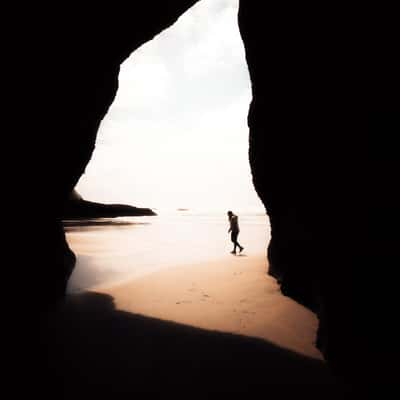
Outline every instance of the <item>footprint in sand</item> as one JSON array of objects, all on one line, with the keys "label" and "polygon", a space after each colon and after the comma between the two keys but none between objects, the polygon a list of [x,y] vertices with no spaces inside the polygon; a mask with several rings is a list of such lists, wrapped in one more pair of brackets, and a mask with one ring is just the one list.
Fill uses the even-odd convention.
[{"label": "footprint in sand", "polygon": [[241,328],[246,328],[246,326],[245,322],[241,319],[239,319],[239,324]]},{"label": "footprint in sand", "polygon": [[202,294],[202,298],[199,300],[203,301],[207,301],[208,298],[210,298],[210,296],[206,294]]}]

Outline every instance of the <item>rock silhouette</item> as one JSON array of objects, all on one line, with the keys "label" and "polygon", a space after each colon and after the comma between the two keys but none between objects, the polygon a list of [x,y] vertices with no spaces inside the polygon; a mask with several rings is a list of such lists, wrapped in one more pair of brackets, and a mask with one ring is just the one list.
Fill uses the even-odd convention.
[{"label": "rock silhouette", "polygon": [[62,217],[65,219],[75,219],[98,218],[110,218],[126,216],[150,216],[157,214],[149,208],[141,208],[120,204],[104,204],[85,200],[75,191],[74,191],[64,206]]},{"label": "rock silhouette", "polygon": [[[280,282],[282,292],[316,312],[321,322],[316,343],[335,372],[349,380],[368,377],[385,378],[391,370],[387,360],[398,354],[398,332],[395,327],[397,283],[392,274],[399,264],[399,196],[397,188],[399,161],[396,140],[399,130],[399,88],[395,10],[377,4],[367,18],[361,18],[359,7],[321,4],[317,7],[302,4],[290,5],[241,0],[239,22],[252,84],[252,100],[249,111],[249,159],[255,188],[265,206],[270,219],[272,239],[268,247],[269,271]],[[66,281],[74,266],[74,257],[66,242],[61,223],[64,205],[91,158],[98,128],[116,94],[120,64],[137,48],[171,25],[197,1],[176,0],[167,2],[139,1],[127,8],[98,3],[89,10],[68,6],[62,12],[35,4],[14,10],[12,51],[4,58],[12,93],[7,99],[15,113],[12,134],[21,142],[12,147],[13,161],[25,160],[17,174],[12,164],[13,182],[20,189],[12,201],[19,227],[26,225],[26,210],[40,221],[31,235],[29,226],[22,234],[13,233],[9,240],[18,249],[16,270],[26,284],[23,296],[33,309],[41,309],[63,296]],[[356,281],[379,278],[381,285],[369,280],[357,297],[349,286]],[[371,21],[372,40],[368,36],[369,31],[361,22]]]}]

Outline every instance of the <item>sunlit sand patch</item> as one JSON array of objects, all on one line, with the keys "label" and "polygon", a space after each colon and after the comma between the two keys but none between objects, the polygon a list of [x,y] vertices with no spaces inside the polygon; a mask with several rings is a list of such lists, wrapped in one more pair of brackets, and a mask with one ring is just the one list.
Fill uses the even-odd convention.
[{"label": "sunlit sand patch", "polygon": [[[221,261],[174,268],[158,272],[110,287],[102,287],[96,289],[112,296],[118,309],[206,329],[239,334],[264,339],[279,346],[316,359],[323,359],[314,344],[317,325],[317,320],[314,314],[280,293],[275,280],[266,274],[266,261],[262,255],[247,258],[246,260],[228,257]],[[198,290],[187,290],[195,286]]]}]

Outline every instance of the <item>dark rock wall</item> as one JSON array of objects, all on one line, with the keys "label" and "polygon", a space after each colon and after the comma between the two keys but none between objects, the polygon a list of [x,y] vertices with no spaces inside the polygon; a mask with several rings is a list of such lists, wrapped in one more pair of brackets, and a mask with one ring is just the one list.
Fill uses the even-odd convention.
[{"label": "dark rock wall", "polygon": [[[336,62],[331,59],[332,46],[335,40],[333,32],[315,22],[305,11],[272,6],[263,11],[260,3],[242,1],[239,14],[239,24],[244,43],[252,83],[253,99],[249,112],[250,142],[249,154],[255,188],[266,207],[271,223],[271,242],[268,249],[269,273],[277,278],[281,284],[282,292],[316,312],[320,319],[320,330],[318,336],[318,346],[328,359],[339,358],[346,342],[344,332],[349,330],[349,303],[347,282],[336,270],[341,267],[348,268],[350,264],[340,256],[347,244],[343,230],[343,204],[337,184],[338,179],[345,185],[343,177],[345,158],[344,153],[338,144],[336,104],[339,100],[337,91],[331,88],[339,78]],[[342,297],[338,299],[336,293],[340,291]]]},{"label": "dark rock wall", "polygon": [[[120,64],[136,49],[175,22],[178,17],[194,4],[195,0],[158,1],[136,2],[130,6],[121,7],[99,4],[92,8],[74,5],[58,5],[51,9],[37,5],[24,8],[23,12],[14,9],[15,48],[19,54],[13,61],[13,89],[16,99],[17,119],[13,121],[13,131],[22,132],[27,139],[25,147],[18,144],[18,157],[27,160],[15,181],[22,184],[22,204],[18,205],[18,214],[22,217],[29,211],[40,217],[39,227],[33,229],[43,231],[43,237],[37,232],[29,237],[30,254],[43,254],[34,260],[39,265],[34,269],[27,269],[26,281],[30,287],[26,294],[32,301],[37,299],[42,303],[54,298],[55,286],[62,295],[74,263],[74,257],[65,257],[65,253],[71,253],[65,240],[60,221],[70,194],[84,171],[93,153],[98,128],[117,92]],[[51,255],[44,249],[51,245]],[[71,262],[66,269],[65,262]]]},{"label": "dark rock wall", "polygon": [[[55,150],[46,155],[46,162],[50,161],[52,169],[43,181],[43,190],[56,199],[58,204],[72,191],[90,159],[94,148],[98,128],[116,94],[118,87],[118,76],[120,65],[134,50],[174,23],[179,16],[196,2],[195,0],[176,0],[159,2],[137,2],[131,7],[110,7],[106,5],[99,5],[90,10],[72,6],[52,12],[48,18],[39,18],[40,23],[35,28],[35,43],[30,43],[33,54],[39,48],[43,53],[31,55],[39,60],[38,69],[34,75],[35,85],[42,101],[41,108],[46,112],[42,134],[49,138]],[[57,170],[57,179],[53,180],[48,176]],[[51,190],[48,192],[49,180],[52,180]]]},{"label": "dark rock wall", "polygon": [[[392,295],[377,295],[372,309],[367,287],[356,303],[356,315],[350,290],[354,267],[366,268],[372,261],[378,277],[384,278],[390,293],[397,292],[389,271],[399,264],[397,173],[399,167],[397,145],[393,138],[398,134],[398,75],[395,11],[375,6],[367,19],[361,8],[326,4],[315,6],[300,4],[290,5],[241,0],[239,21],[252,83],[253,98],[249,112],[250,141],[249,156],[255,188],[266,207],[272,226],[272,240],[268,250],[270,273],[280,281],[282,292],[315,311],[320,319],[318,346],[337,373],[352,376],[355,358],[368,358],[382,342],[379,326],[387,325],[386,331],[393,332],[388,321],[394,313]],[[98,4],[90,11],[70,5],[41,9],[36,4],[16,12],[13,27],[17,41],[8,66],[12,71],[9,76],[14,85],[14,97],[8,97],[21,118],[14,120],[13,132],[23,132],[29,146],[14,147],[29,154],[29,163],[16,182],[22,187],[25,210],[40,216],[40,233],[28,236],[31,251],[26,259],[29,266],[33,256],[41,262],[33,272],[31,302],[37,297],[45,301],[65,287],[74,259],[67,246],[59,220],[63,206],[89,161],[94,147],[98,127],[117,91],[119,64],[141,45],[169,26],[196,0],[157,1],[137,2],[128,9]],[[372,310],[379,324],[372,323],[375,337],[365,328],[355,340],[353,322],[355,315],[365,323],[366,309]],[[368,121],[369,110],[376,111]],[[375,364],[369,359],[368,368]]]},{"label": "dark rock wall", "polygon": [[249,156],[255,188],[266,207],[270,219],[272,238],[268,249],[269,273],[279,280],[282,292],[315,311],[320,320],[317,345],[335,372],[349,380],[362,379],[385,380],[392,376],[388,353],[398,354],[397,333],[390,321],[396,312],[394,308],[397,284],[390,279],[392,266],[399,265],[399,191],[396,183],[399,170],[399,146],[395,143],[400,132],[398,60],[393,59],[397,33],[394,9],[379,7],[369,10],[350,5],[339,7],[307,5],[266,4],[242,0],[240,4],[239,25],[245,48],[252,84],[253,98],[249,113],[250,141]]}]

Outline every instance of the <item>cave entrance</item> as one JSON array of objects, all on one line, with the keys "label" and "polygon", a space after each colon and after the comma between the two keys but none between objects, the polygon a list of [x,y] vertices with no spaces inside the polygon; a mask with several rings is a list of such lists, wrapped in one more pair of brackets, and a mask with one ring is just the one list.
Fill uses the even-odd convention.
[{"label": "cave entrance", "polygon": [[95,152],[85,174],[79,182],[78,191],[86,198],[92,198],[99,201],[125,203],[146,207],[156,208],[160,212],[187,209],[199,211],[224,211],[231,208],[241,211],[261,211],[263,207],[252,186],[248,155],[248,137],[247,114],[251,96],[251,88],[244,50],[237,24],[238,0],[206,0],[198,3],[187,12],[171,27],[133,53],[121,66],[118,93],[100,128]]},{"label": "cave entrance", "polygon": [[265,259],[266,245],[268,238],[265,210],[253,187],[248,157],[248,137],[247,116],[251,95],[251,87],[244,49],[237,24],[238,0],[203,0],[190,9],[171,27],[137,50],[121,65],[118,94],[101,124],[93,157],[77,187],[79,193],[86,199],[106,203],[119,203],[151,208],[157,213],[157,217],[119,218],[113,221],[68,228],[67,233],[71,246],[78,256],[78,264],[70,281],[70,287],[88,287],[95,277],[96,283],[110,280],[128,273],[171,265],[185,264],[219,258],[229,254],[233,247],[228,234],[227,210],[232,210],[238,215],[241,229],[239,240],[249,254],[261,253]]},{"label": "cave entrance", "polygon": [[[109,203],[122,203],[155,209],[157,216],[119,218],[67,228],[68,241],[77,256],[77,264],[69,282],[69,292],[91,289],[111,294],[118,309],[214,330],[234,332],[266,339],[281,346],[315,357],[320,357],[312,343],[316,327],[316,319],[311,313],[280,294],[277,283],[266,274],[266,249],[269,238],[268,223],[264,208],[253,187],[248,158],[248,137],[247,116],[251,95],[250,81],[243,46],[237,24],[237,0],[203,0],[185,14],[170,28],[136,51],[121,66],[117,96],[101,126],[93,158],[77,188],[84,198]],[[239,217],[240,230],[239,241],[245,248],[243,253],[233,256],[228,227],[227,210],[233,210]],[[113,284],[121,280],[121,286]]]}]

